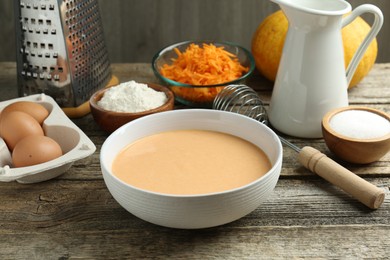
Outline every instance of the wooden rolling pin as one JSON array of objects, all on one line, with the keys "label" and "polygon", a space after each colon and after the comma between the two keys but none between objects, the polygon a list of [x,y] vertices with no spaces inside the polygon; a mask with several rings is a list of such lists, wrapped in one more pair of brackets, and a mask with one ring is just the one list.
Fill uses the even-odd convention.
[{"label": "wooden rolling pin", "polygon": [[385,195],[384,190],[377,187],[335,162],[319,151],[311,147],[306,146],[302,148],[298,154],[298,159],[302,165],[331,183],[340,188],[358,200],[365,205],[372,209],[378,209],[384,201]]}]

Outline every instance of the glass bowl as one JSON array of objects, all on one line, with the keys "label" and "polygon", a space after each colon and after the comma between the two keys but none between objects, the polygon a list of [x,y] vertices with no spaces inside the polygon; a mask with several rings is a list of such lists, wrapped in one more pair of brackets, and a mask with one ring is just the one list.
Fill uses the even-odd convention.
[{"label": "glass bowl", "polygon": [[[212,108],[212,103],[215,97],[225,86],[235,84],[243,84],[252,73],[254,71],[255,65],[254,59],[251,53],[246,49],[236,44],[227,42],[199,41],[186,41],[184,42],[177,43],[164,48],[155,54],[152,61],[152,68],[154,73],[161,83],[167,86],[174,92],[176,101],[185,105],[192,107]],[[212,44],[218,47],[223,46],[225,51],[229,52],[237,57],[240,64],[248,68],[248,71],[238,78],[231,81],[213,85],[193,85],[181,83],[165,77],[160,72],[165,63],[169,65],[173,63],[173,60],[177,58],[176,48],[183,53],[193,43],[201,46],[204,44]]]}]

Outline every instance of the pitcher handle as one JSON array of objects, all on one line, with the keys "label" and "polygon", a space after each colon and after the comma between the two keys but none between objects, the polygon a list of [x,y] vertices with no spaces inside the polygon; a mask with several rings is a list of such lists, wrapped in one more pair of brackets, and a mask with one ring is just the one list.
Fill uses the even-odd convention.
[{"label": "pitcher handle", "polygon": [[383,19],[384,21],[383,15],[381,11],[377,6],[370,4],[364,4],[357,7],[353,10],[349,16],[343,18],[342,23],[342,28],[349,24],[359,16],[360,16],[364,13],[370,13],[374,14],[374,21],[369,32],[366,36],[354,55],[348,66],[346,71],[347,85],[348,86],[361,59],[366,50],[369,45],[374,39],[380,30],[383,24]]}]

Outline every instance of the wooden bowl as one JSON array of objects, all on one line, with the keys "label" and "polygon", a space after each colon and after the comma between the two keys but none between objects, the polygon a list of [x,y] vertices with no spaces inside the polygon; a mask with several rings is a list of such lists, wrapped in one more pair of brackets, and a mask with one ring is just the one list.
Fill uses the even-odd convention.
[{"label": "wooden bowl", "polygon": [[100,127],[100,128],[109,133],[111,133],[123,125],[131,121],[141,117],[160,112],[171,110],[174,108],[174,95],[172,91],[168,88],[164,86],[156,84],[150,83],[146,83],[149,87],[157,91],[164,92],[168,99],[166,103],[159,107],[150,110],[139,112],[132,113],[122,112],[118,112],[106,110],[99,106],[97,103],[103,96],[104,94],[109,88],[102,89],[94,93],[91,97],[89,101],[93,118]]},{"label": "wooden bowl", "polygon": [[325,142],[331,152],[345,161],[358,164],[365,164],[377,161],[385,155],[390,149],[390,132],[380,137],[359,139],[346,136],[335,131],[330,125],[330,121],[336,114],[344,112],[348,110],[362,110],[376,114],[390,121],[390,117],[387,113],[371,108],[360,106],[350,106],[333,110],[329,112],[323,117],[322,124],[322,131]]}]

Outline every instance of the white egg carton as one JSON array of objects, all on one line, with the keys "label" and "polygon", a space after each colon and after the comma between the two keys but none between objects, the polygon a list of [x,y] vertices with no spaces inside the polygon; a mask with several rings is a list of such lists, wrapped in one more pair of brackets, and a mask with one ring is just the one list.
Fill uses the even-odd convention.
[{"label": "white egg carton", "polygon": [[22,183],[35,183],[40,182],[54,178],[66,172],[72,165],[77,160],[87,157],[95,152],[96,147],[92,141],[86,136],[84,132],[80,129],[69,119],[58,105],[53,98],[44,94],[38,94],[30,96],[18,98],[2,102],[0,102],[0,111],[5,107],[10,104],[17,101],[30,101],[38,103],[44,106],[50,112],[42,126],[46,136],[50,137],[56,141],[61,147],[63,152],[62,156],[48,162],[26,167],[12,168],[11,154],[4,141],[0,137],[0,181],[5,182],[16,181]]}]

